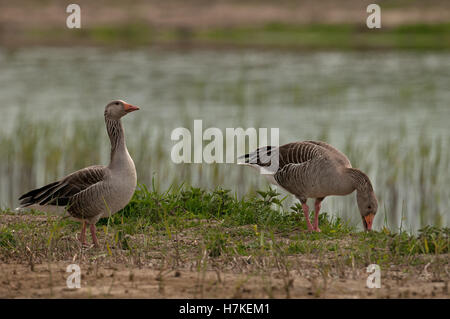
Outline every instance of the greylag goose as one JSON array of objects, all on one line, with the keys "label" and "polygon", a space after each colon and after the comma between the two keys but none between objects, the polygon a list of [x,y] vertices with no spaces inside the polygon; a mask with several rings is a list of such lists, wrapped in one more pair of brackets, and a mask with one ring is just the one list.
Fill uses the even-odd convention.
[{"label": "greylag goose", "polygon": [[73,173],[57,181],[24,194],[19,198],[20,204],[18,211],[26,207],[54,214],[63,214],[67,212],[69,216],[82,222],[82,227],[79,239],[82,245],[86,245],[86,226],[89,225],[92,238],[94,245],[98,247],[98,242],[95,225],[100,218],[110,216],[125,207],[133,196],[136,187],[137,177],[134,163],[127,150],[121,118],[129,113],[140,109],[119,99],[110,103],[105,107],[104,116],[107,130],[111,144],[111,151],[110,162],[108,166],[97,165],[84,168]]},{"label": "greylag goose", "polygon": [[[279,147],[268,146],[259,148],[255,151],[240,157],[245,160],[239,164],[248,165],[258,169],[265,175],[269,182],[284,189],[294,195],[300,200],[309,231],[319,231],[318,218],[322,202],[326,196],[335,195],[347,195],[357,190],[357,203],[365,230],[371,230],[374,217],[377,211],[378,203],[370,180],[366,174],[357,169],[353,168],[348,158],[338,150],[325,142],[315,141],[305,141],[285,144]],[[307,204],[307,198],[315,198],[315,207],[314,226],[309,219],[309,208]]]}]

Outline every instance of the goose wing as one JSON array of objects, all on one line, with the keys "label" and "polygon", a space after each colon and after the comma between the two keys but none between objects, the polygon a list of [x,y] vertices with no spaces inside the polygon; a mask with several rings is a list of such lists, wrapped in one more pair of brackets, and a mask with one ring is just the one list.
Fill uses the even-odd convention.
[{"label": "goose wing", "polygon": [[350,168],[352,167],[351,163],[347,156],[337,149],[331,145],[327,143],[320,141],[306,141],[306,143],[309,143],[317,145],[327,150],[330,157],[331,157],[337,161],[337,162],[345,167]]},{"label": "goose wing", "polygon": [[67,176],[61,180],[31,191],[23,195],[19,199],[21,208],[27,207],[33,205],[46,206],[44,205],[59,206],[66,206],[80,193],[103,181],[106,177],[108,172],[106,166],[97,165],[85,168],[75,172]]},{"label": "goose wing", "polygon": [[309,142],[295,142],[286,144],[279,147],[267,146],[259,148],[253,152],[240,157],[245,162],[239,163],[255,166],[265,167],[270,166],[273,160],[278,160],[278,164],[274,174],[283,169],[286,165],[293,164],[300,164],[325,155],[325,151],[317,144]]},{"label": "goose wing", "polygon": [[111,189],[111,185],[102,180],[82,190],[71,197],[68,201],[67,211],[69,212],[71,216],[76,218],[83,219],[91,219],[99,215],[103,212],[111,212],[110,208],[106,200],[107,195],[110,194]]},{"label": "goose wing", "polygon": [[311,165],[314,160],[310,160],[300,163],[289,163],[283,166],[283,168],[277,171],[273,176],[276,182],[283,188],[293,194],[300,194],[304,192],[302,190],[306,189],[308,182],[305,178],[309,169],[315,165]]},{"label": "goose wing", "polygon": [[271,166],[272,161],[278,160],[278,164],[273,171],[273,180],[280,186],[286,190],[294,194],[299,194],[306,188],[309,181],[307,177],[313,171],[321,167],[318,163],[330,157],[329,151],[319,143],[306,141],[302,142],[296,142],[285,144],[277,148],[269,146],[260,148],[253,152],[240,157],[245,160],[244,164],[256,167],[264,167]]}]

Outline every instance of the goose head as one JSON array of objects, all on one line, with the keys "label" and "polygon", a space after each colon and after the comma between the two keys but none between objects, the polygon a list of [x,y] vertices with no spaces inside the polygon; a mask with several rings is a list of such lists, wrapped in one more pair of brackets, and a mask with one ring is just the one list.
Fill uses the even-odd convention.
[{"label": "goose head", "polygon": [[357,204],[361,215],[364,228],[366,231],[370,231],[372,228],[373,220],[377,212],[378,207],[378,203],[377,199],[373,190],[370,190],[366,192],[358,191],[357,194]]},{"label": "goose head", "polygon": [[105,117],[114,120],[118,120],[122,117],[128,113],[138,110],[139,110],[139,107],[129,104],[124,101],[120,100],[114,100],[107,105],[105,109]]}]

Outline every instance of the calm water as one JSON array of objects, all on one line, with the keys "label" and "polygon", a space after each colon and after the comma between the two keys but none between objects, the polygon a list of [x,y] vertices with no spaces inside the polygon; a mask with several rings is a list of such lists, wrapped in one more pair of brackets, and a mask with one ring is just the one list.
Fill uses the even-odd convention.
[{"label": "calm water", "polygon": [[[220,185],[241,195],[266,186],[266,182],[251,169],[228,164],[210,165],[206,164],[174,165],[170,159],[170,149],[176,143],[170,140],[170,132],[177,127],[192,128],[194,119],[203,119],[203,128],[251,127],[280,128],[280,144],[296,140],[321,139],[333,144],[348,155],[353,165],[366,171],[373,181],[380,203],[379,216],[375,222],[375,227],[383,225],[385,216],[389,227],[415,230],[426,224],[449,225],[450,197],[449,149],[450,141],[450,53],[396,53],[366,52],[296,53],[243,51],[233,52],[199,51],[179,52],[169,51],[29,48],[17,51],[0,51],[0,107],[1,117],[0,140],[5,146],[0,150],[1,174],[0,204],[6,208],[17,204],[15,198],[29,188],[51,181],[85,165],[107,163],[109,146],[103,125],[103,109],[107,102],[118,97],[141,107],[141,111],[123,118],[130,151],[137,165],[140,182],[150,184],[152,177],[163,190],[174,182],[211,188]],[[325,200],[322,210],[348,218],[351,222],[360,223],[354,194],[344,197],[330,197]],[[36,146],[31,152],[34,164],[18,150],[26,143],[27,134],[16,136],[18,123],[25,119],[27,123],[21,133],[32,127],[47,127],[47,131],[36,137]],[[83,135],[83,144],[68,138],[74,132]]]}]

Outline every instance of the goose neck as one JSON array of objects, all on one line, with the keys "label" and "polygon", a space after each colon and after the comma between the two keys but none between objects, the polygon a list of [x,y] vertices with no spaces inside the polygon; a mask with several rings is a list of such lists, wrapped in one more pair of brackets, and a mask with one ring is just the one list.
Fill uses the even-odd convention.
[{"label": "goose neck", "polygon": [[128,153],[127,151],[123,127],[120,119],[116,120],[115,119],[105,118],[105,121],[109,138],[111,143],[110,167],[115,166],[122,161],[124,155]]},{"label": "goose neck", "polygon": [[347,168],[346,171],[348,177],[349,177],[354,188],[355,189],[359,192],[367,193],[368,192],[373,191],[373,188],[370,180],[366,174],[358,169],[352,168]]}]

